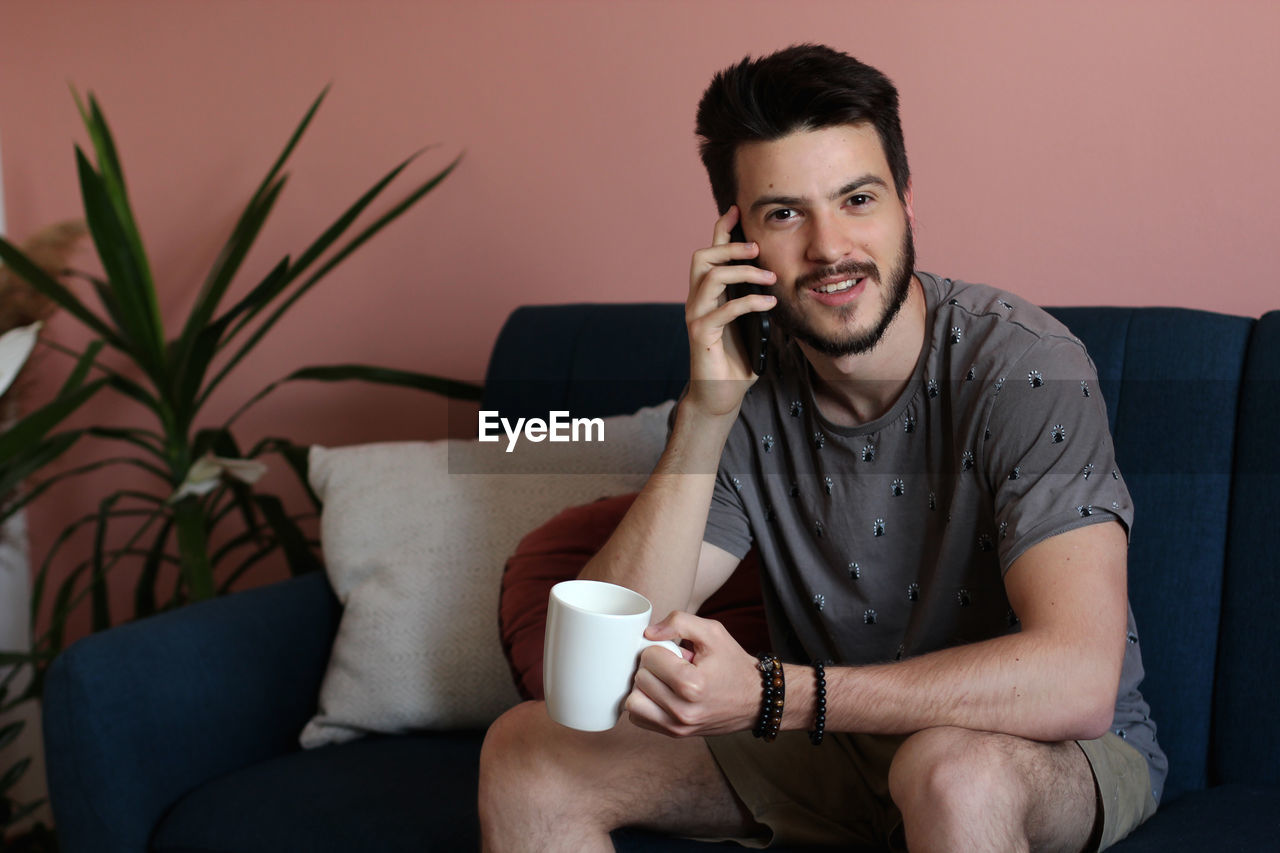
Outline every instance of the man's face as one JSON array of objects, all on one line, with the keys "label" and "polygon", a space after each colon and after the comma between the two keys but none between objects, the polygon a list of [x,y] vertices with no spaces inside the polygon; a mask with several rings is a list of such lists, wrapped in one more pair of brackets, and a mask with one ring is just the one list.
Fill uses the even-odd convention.
[{"label": "man's face", "polygon": [[870,123],[798,132],[774,141],[745,144],[738,149],[735,162],[739,203],[745,235],[760,245],[759,264],[778,275],[772,291],[778,299],[772,315],[783,329],[822,354],[837,357],[867,352],[877,344],[899,311],[909,292],[914,263],[909,189],[905,203],[898,198],[879,137]]}]

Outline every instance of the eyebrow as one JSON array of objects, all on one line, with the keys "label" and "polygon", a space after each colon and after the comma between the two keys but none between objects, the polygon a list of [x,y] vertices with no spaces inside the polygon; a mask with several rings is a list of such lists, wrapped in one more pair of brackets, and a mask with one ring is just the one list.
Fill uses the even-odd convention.
[{"label": "eyebrow", "polygon": [[[857,190],[870,185],[876,185],[887,190],[888,186],[885,180],[874,174],[867,173],[848,182],[829,196],[829,200],[834,201]],[[758,198],[751,205],[749,209],[753,210],[770,205],[795,206],[802,205],[807,199],[796,196],[769,195]]]}]

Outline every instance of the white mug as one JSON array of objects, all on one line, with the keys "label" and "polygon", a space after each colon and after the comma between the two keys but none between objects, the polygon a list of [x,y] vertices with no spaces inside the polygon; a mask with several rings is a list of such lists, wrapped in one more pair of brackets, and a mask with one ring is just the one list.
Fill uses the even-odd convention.
[{"label": "white mug", "polygon": [[599,581],[573,580],[555,584],[549,598],[544,649],[544,693],[549,716],[562,725],[584,731],[606,731],[618,723],[637,668],[639,655],[647,646],[661,645],[683,658],[679,645],[670,641],[651,641],[642,636],[650,621],[652,606],[644,596],[624,587]]}]

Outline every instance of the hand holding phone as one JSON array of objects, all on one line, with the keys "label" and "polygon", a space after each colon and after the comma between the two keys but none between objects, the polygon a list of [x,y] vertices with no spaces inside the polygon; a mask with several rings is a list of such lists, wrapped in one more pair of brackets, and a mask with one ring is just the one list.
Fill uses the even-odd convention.
[{"label": "hand holding phone", "polygon": [[[734,325],[748,360],[748,364],[756,375],[763,375],[767,365],[767,346],[771,328],[769,313],[753,311],[740,316],[734,321]],[[726,285],[726,297],[731,300],[750,294],[771,294],[770,287],[749,282],[733,282]],[[746,243],[746,239],[740,223],[731,229],[730,238],[732,242]],[[753,260],[730,260],[733,265],[753,265]]]}]

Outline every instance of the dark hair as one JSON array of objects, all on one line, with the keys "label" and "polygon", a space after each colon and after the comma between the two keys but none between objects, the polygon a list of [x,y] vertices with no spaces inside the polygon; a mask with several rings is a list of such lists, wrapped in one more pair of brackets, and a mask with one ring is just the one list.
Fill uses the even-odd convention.
[{"label": "dark hair", "polygon": [[699,102],[696,123],[701,158],[708,173],[714,198],[722,214],[736,201],[735,155],[739,144],[774,140],[799,131],[868,122],[876,128],[900,198],[904,198],[910,174],[899,117],[897,89],[884,74],[844,53],[822,45],[807,44],[792,46],[760,59],[747,59],[716,74]]}]

